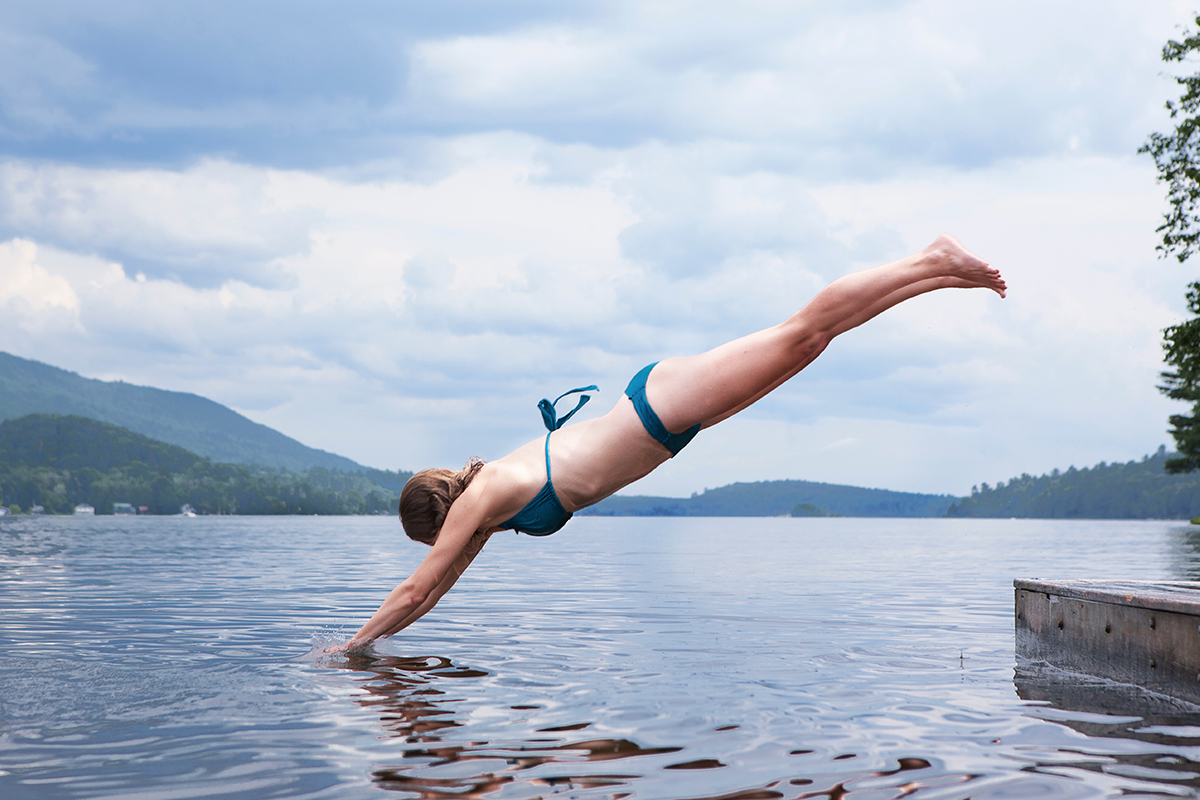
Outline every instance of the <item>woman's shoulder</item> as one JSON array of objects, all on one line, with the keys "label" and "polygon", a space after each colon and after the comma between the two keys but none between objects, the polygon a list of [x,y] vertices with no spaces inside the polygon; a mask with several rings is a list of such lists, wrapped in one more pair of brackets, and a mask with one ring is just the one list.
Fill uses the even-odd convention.
[{"label": "woman's shoulder", "polygon": [[471,495],[470,502],[485,508],[487,517],[494,523],[508,519],[519,511],[540,489],[545,480],[545,469],[543,465],[533,464],[530,458],[522,454],[521,449],[501,459],[485,463],[463,495]]},{"label": "woman's shoulder", "polygon": [[540,471],[544,474],[544,437],[532,441],[525,444],[501,458],[485,463],[484,469],[491,469],[494,474],[501,475],[515,476],[525,473]]},{"label": "woman's shoulder", "polygon": [[481,487],[489,490],[518,491],[528,485],[545,483],[545,471],[544,462],[540,456],[535,459],[532,454],[525,452],[526,448],[522,448],[500,459],[485,463],[476,479],[481,482]]}]

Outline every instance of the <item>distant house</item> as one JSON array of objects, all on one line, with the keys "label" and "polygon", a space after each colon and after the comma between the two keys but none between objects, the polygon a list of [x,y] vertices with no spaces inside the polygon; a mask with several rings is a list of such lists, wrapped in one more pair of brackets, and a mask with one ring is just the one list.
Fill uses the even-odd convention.
[{"label": "distant house", "polygon": [[137,512],[133,505],[126,503],[113,503],[113,515],[136,515]]},{"label": "distant house", "polygon": [[78,516],[89,516],[94,515],[95,511],[94,507],[88,504],[84,503],[75,506],[74,510],[74,514]]}]

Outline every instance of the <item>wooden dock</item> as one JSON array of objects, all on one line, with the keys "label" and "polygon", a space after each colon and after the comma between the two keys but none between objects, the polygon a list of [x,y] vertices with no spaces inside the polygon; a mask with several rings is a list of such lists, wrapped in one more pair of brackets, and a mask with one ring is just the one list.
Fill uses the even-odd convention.
[{"label": "wooden dock", "polygon": [[1016,653],[1019,657],[1047,663],[1059,669],[1139,686],[1152,691],[1200,705],[1200,582],[1087,581],[1083,580],[1051,581],[1020,579],[1014,581]]}]

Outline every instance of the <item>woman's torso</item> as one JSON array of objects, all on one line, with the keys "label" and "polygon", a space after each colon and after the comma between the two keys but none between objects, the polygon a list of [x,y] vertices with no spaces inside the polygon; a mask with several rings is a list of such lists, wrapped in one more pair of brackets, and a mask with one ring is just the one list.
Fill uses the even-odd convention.
[{"label": "woman's torso", "polygon": [[[593,504],[646,475],[670,458],[670,452],[647,434],[629,399],[623,395],[612,410],[601,417],[569,425],[552,433],[549,439],[550,478],[554,491],[565,510],[571,512]],[[489,523],[497,525],[517,514],[546,484],[546,439],[543,435],[502,458],[485,465],[487,490],[508,494],[498,506],[503,510]]]}]

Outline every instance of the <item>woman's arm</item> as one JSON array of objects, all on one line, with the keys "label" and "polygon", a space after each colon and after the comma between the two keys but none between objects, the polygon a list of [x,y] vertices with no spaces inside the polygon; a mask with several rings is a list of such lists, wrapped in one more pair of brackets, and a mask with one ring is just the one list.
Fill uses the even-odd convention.
[{"label": "woman's arm", "polygon": [[398,602],[395,607],[390,608],[388,603],[404,584],[394,590],[376,613],[351,640],[347,645],[348,650],[364,645],[373,639],[390,636],[406,628],[434,607],[462,575],[490,538],[490,533],[477,532],[465,547],[441,581],[425,599],[422,603],[398,621],[397,615],[404,606]]},{"label": "woman's arm", "polygon": [[488,520],[495,517],[490,505],[501,499],[496,491],[485,491],[488,481],[481,474],[454,502],[431,550],[412,575],[393,589],[375,613],[343,649],[353,649],[362,646],[379,637],[392,635],[418,619],[437,603],[462,574],[486,542],[489,534],[476,532],[486,529]]}]

